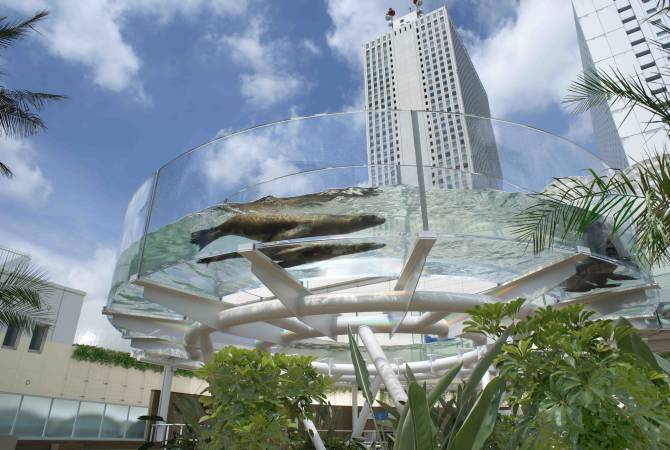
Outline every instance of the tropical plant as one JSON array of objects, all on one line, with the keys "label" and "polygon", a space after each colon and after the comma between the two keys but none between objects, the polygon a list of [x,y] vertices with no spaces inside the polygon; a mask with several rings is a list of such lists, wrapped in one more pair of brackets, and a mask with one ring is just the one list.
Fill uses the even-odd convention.
[{"label": "tropical plant", "polygon": [[[460,364],[450,370],[440,378],[434,387],[428,391],[417,382],[410,368],[406,365],[406,377],[408,381],[408,404],[403,407],[401,413],[389,405],[384,405],[393,417],[395,432],[391,445],[394,450],[424,450],[428,449],[465,450],[481,449],[492,432],[505,382],[497,377],[490,381],[481,392],[479,387],[484,375],[507,339],[507,332],[503,332],[471,372],[467,382],[458,385],[456,394],[449,394],[448,389],[462,368]],[[365,361],[349,329],[349,345],[355,370],[357,381],[367,402],[371,405],[375,402],[370,389],[370,380]]]},{"label": "tropical plant", "polygon": [[196,373],[208,383],[207,391],[211,396],[202,396],[202,401],[207,414],[200,420],[205,426],[201,431],[201,440],[198,445],[199,449],[255,450],[291,448],[291,435],[299,432],[295,419],[313,418],[310,406],[313,402],[325,403],[325,393],[330,385],[330,380],[317,372],[311,365],[314,358],[306,356],[291,356],[280,353],[271,354],[265,351],[249,350],[229,346],[218,351],[206,365]]},{"label": "tropical plant", "polygon": [[[9,89],[5,86],[0,85],[0,129],[5,136],[14,137],[26,137],[37,133],[47,128],[38,114],[49,102],[62,100],[67,97],[60,95],[22,90]],[[4,16],[0,17],[0,49],[6,49],[29,32],[35,30],[35,25],[48,15],[48,11],[40,11],[29,19],[19,22],[11,22]],[[11,178],[14,174],[7,165],[0,161],[0,174]]]},{"label": "tropical plant", "polygon": [[507,383],[505,403],[511,408],[511,416],[499,418],[499,423],[508,433],[495,433],[487,444],[489,448],[511,449],[522,448],[637,449],[670,448],[670,386],[668,382],[667,362],[651,352],[632,326],[627,321],[592,320],[593,313],[585,310],[581,304],[560,309],[538,308],[532,316],[520,319],[516,316],[524,300],[519,299],[505,305],[487,304],[469,311],[470,317],[464,330],[493,338],[507,334],[515,338],[504,346],[494,360],[500,379]]},{"label": "tropical plant", "polygon": [[46,280],[45,273],[32,265],[29,258],[0,248],[0,325],[13,328],[20,332],[30,332],[37,324],[50,322],[50,314],[48,308],[43,304],[42,297],[53,290]]},{"label": "tropical plant", "polygon": [[[515,220],[514,231],[520,239],[532,242],[534,251],[538,252],[551,247],[557,235],[564,239],[568,236],[581,234],[596,221],[612,221],[612,233],[621,234],[630,231],[635,254],[641,264],[649,267],[670,263],[670,156],[664,153],[648,154],[646,159],[637,163],[633,168],[605,176],[590,169],[588,178],[572,177],[558,179],[544,192],[535,194],[536,203],[522,212]],[[564,102],[574,107],[575,112],[583,112],[600,104],[622,105],[630,111],[635,107],[643,108],[653,115],[649,123],[661,123],[670,131],[670,93],[662,81],[647,83],[641,75],[629,77],[618,71],[601,70],[584,73],[571,86]],[[670,1],[658,0],[655,17],[661,15],[667,16],[670,11]],[[670,29],[660,20],[655,20],[651,23],[660,30],[670,33]],[[656,43],[663,52],[670,58],[670,47]],[[667,89],[653,89],[659,87]]]}]

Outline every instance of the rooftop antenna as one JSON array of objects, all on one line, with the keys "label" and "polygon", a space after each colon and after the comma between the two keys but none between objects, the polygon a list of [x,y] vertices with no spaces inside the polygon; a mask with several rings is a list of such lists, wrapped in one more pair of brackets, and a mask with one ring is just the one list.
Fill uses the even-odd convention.
[{"label": "rooftop antenna", "polygon": [[423,4],[423,0],[412,0],[413,3],[416,9],[417,15],[417,16],[421,16],[423,12],[421,8],[422,4]]},{"label": "rooftop antenna", "polygon": [[391,8],[389,8],[387,12],[386,11],[385,20],[388,22],[388,26],[390,27],[394,26],[392,24],[394,17],[396,14],[395,10]]}]

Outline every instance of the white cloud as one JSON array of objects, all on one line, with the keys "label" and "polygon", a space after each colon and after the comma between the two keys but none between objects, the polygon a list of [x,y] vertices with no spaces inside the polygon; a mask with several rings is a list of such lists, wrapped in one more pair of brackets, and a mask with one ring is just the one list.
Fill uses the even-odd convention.
[{"label": "white cloud", "polygon": [[580,71],[580,62],[573,16],[570,2],[557,2],[549,0],[520,1],[516,19],[509,20],[476,47],[472,55],[474,63],[487,91],[493,116],[504,117],[513,113],[540,110],[560,101],[570,83]]},{"label": "white cloud", "polygon": [[16,140],[0,136],[0,160],[8,166],[14,174],[14,178],[10,179],[0,176],[0,198],[3,197],[35,205],[43,204],[49,197],[52,191],[52,183],[43,175],[41,168],[34,163],[34,150],[29,142],[25,140]]},{"label": "white cloud", "polygon": [[[305,144],[301,136],[301,123],[290,123],[282,126],[265,128],[256,130],[252,133],[244,133],[227,138],[213,144],[205,159],[203,169],[207,177],[211,183],[228,190],[270,181],[278,177],[299,172],[300,168],[290,161],[289,155],[300,155],[300,150],[304,150]],[[270,190],[272,195],[285,195],[305,192],[309,185],[305,177],[295,176],[288,181],[271,183],[260,188]]]},{"label": "white cloud", "polygon": [[289,69],[289,65],[284,55],[290,54],[290,44],[284,40],[268,40],[265,35],[266,31],[264,24],[259,20],[254,19],[242,34],[225,34],[217,38],[222,48],[245,72],[240,75],[241,93],[248,102],[254,106],[263,109],[285,101],[308,89],[309,85],[303,78]]},{"label": "white cloud", "polygon": [[208,1],[204,0],[90,0],[82,1],[30,0],[18,2],[13,0],[0,0],[0,5],[26,16],[43,9],[49,10],[51,14],[39,27],[41,40],[46,46],[50,53],[65,60],[82,65],[90,72],[94,83],[103,88],[116,92],[129,92],[139,101],[145,103],[150,102],[139,75],[142,64],[141,60],[132,47],[123,36],[124,21],[133,14],[151,15],[157,18],[159,23],[164,24],[179,16],[189,16],[205,11],[221,15],[243,13],[248,2],[231,0]]},{"label": "white cloud", "polygon": [[381,0],[327,0],[327,11],[333,23],[333,28],[327,32],[327,43],[334,52],[342,57],[356,69],[360,69],[362,65],[362,45],[366,42],[385,32],[389,28],[384,19],[384,14],[389,7],[393,7],[398,11],[404,11],[409,3],[398,0],[394,0],[386,3]]},{"label": "white cloud", "polygon": [[322,52],[320,48],[316,43],[309,39],[304,39],[301,44],[302,47],[308,52],[314,55],[318,55]]},{"label": "white cloud", "polygon": [[569,139],[580,144],[586,144],[594,138],[590,114],[585,113],[574,117],[564,135]]},{"label": "white cloud", "polygon": [[261,73],[254,73],[252,74],[244,74],[240,76],[242,94],[251,104],[260,108],[267,108],[275,104],[280,103],[295,96],[303,90],[304,84],[302,80],[289,75]]}]

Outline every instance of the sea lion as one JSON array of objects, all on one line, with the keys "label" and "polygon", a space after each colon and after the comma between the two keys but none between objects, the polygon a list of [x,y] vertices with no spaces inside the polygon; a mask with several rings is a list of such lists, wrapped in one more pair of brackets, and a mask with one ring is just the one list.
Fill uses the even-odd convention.
[{"label": "sea lion", "polygon": [[[330,259],[340,256],[365,252],[379,249],[385,247],[385,244],[376,243],[341,244],[325,243],[314,243],[310,244],[296,244],[285,246],[263,248],[259,250],[283,268],[288,268],[296,266]],[[197,263],[206,264],[241,257],[237,252],[233,252],[199,259]]]},{"label": "sea lion", "polygon": [[221,204],[214,206],[215,209],[221,209],[238,213],[245,212],[260,211],[270,209],[279,209],[289,207],[303,207],[313,205],[321,205],[337,198],[356,198],[380,195],[381,191],[378,187],[350,187],[341,189],[328,189],[320,192],[297,196],[287,197],[275,197],[271,195],[263,197],[251,202],[243,203],[235,203],[227,201]]},{"label": "sea lion", "polygon": [[576,266],[576,273],[564,281],[561,285],[566,292],[588,292],[595,289],[602,288],[611,288],[621,286],[617,283],[607,283],[611,280],[633,280],[637,278],[626,275],[613,273],[618,267],[617,265],[604,260],[593,258],[589,258]]},{"label": "sea lion", "polygon": [[215,227],[194,232],[191,236],[191,242],[197,245],[201,249],[218,238],[229,235],[234,235],[244,237],[258,241],[265,242],[328,235],[345,234],[375,226],[384,223],[386,219],[373,214],[345,215],[331,215],[327,214],[307,215],[261,214],[249,214],[236,215]]}]

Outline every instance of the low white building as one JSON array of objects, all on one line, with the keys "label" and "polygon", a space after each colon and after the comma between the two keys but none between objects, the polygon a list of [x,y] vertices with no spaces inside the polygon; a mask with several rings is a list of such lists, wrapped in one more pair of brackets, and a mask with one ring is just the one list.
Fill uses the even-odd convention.
[{"label": "low white building", "polygon": [[[77,361],[72,358],[73,344],[82,306],[86,293],[50,282],[52,290],[42,299],[49,309],[50,321],[38,326],[29,334],[22,334],[11,328],[0,327],[1,346],[0,351],[0,449],[13,448],[14,442],[18,438],[18,448],[39,448],[40,441],[48,449],[51,444],[68,443],[68,448],[86,448],[92,441],[99,442],[115,441],[114,448],[136,448],[145,435],[145,424],[136,418],[148,413],[152,392],[161,388],[162,376],[160,372],[144,371],[90,362]],[[204,386],[202,380],[175,376],[171,387],[176,391],[191,393],[200,392]],[[15,259],[25,259],[29,256],[13,252]]]}]

